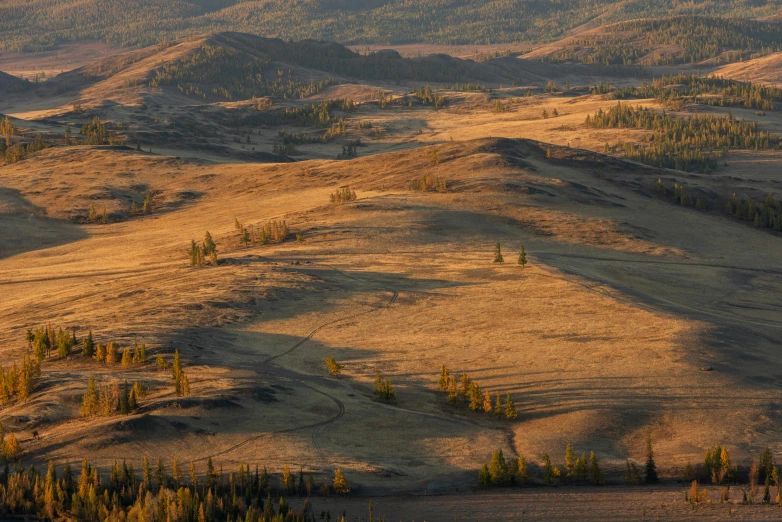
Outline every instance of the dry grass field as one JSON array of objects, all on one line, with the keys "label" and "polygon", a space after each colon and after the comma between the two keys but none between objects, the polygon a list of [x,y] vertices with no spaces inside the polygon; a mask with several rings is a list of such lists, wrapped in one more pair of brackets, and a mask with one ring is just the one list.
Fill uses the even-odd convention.
[{"label": "dry grass field", "polygon": [[[379,89],[398,99],[411,87],[375,82],[333,86],[311,99],[276,101],[275,109],[346,96],[358,100],[358,110],[348,115],[350,139],[362,138],[356,160],[335,160],[343,142],[304,144],[295,163],[255,162],[248,147],[270,153],[280,127],[258,125],[247,143],[219,142],[230,129],[224,115],[257,111],[246,103],[195,104],[163,89],[122,89],[123,77],[116,77],[58,97],[9,95],[0,104],[23,131],[61,133],[81,118],[70,106],[81,101],[103,119],[124,123],[131,138],[147,131],[144,149],[80,145],[52,147],[0,169],[0,355],[5,365],[27,353],[26,330],[51,323],[124,346],[145,342],[153,356],[180,351],[193,395],[176,398],[169,373],[153,365],[107,366],[80,357],[45,360],[39,386],[28,402],[8,405],[0,411],[1,424],[18,436],[28,461],[78,464],[85,455],[102,468],[124,458],[195,461],[200,470],[210,456],[227,470],[246,463],[313,472],[319,485],[342,468],[359,500],[320,500],[316,506],[363,515],[368,497],[379,496],[375,509],[393,519],[490,520],[501,508],[507,519],[772,519],[777,513],[764,506],[715,505],[695,510],[684,502],[684,484],[654,490],[567,488],[474,493],[478,468],[499,448],[508,456],[525,455],[536,475],[544,452],[561,466],[566,445],[598,455],[611,483],[621,482],[626,459],[643,463],[647,436],[652,438],[663,478],[673,484],[687,463],[700,464],[705,448],[724,443],[735,463],[746,468],[766,446],[780,451],[780,302],[782,262],[779,237],[723,215],[680,207],[654,195],[656,179],[685,184],[719,201],[737,189],[759,195],[779,191],[780,151],[732,152],[715,174],[694,174],[654,168],[600,154],[605,143],[641,140],[641,131],[586,129],[585,116],[617,103],[606,96],[580,93],[524,95],[525,87],[495,86],[493,92],[448,92],[444,109],[396,104],[382,110],[373,96]],[[436,384],[443,364],[456,373],[466,372],[488,392],[512,396],[520,415],[512,422],[450,406]],[[131,416],[81,418],[79,408],[90,375],[102,382],[145,380],[151,392]],[[293,238],[280,244],[241,246],[234,222],[253,227],[284,218]],[[215,238],[220,264],[190,268],[187,248],[207,231]],[[382,404],[371,393],[376,372],[393,380],[398,404]],[[445,192],[414,192],[409,186],[427,174],[446,181]],[[186,117],[217,130],[211,137],[188,136],[176,123]],[[153,213],[130,218],[127,210],[154,190]],[[346,184],[356,191],[356,201],[332,205],[329,195]],[[344,366],[341,378],[328,376],[322,360],[331,355]],[[768,111],[760,127],[778,132],[781,113]],[[109,224],[88,223],[90,207],[107,210]],[[515,263],[522,242],[530,260],[525,268]],[[493,263],[494,244],[501,243],[506,263]],[[183,137],[163,142],[165,126]],[[140,123],[140,115],[152,113],[157,123]],[[659,108],[652,99],[631,102]]]}]

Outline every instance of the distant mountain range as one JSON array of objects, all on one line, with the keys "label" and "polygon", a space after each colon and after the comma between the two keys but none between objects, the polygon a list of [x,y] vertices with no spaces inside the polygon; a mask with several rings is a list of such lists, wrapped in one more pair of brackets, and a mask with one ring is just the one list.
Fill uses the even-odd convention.
[{"label": "distant mountain range", "polygon": [[244,31],[267,37],[328,40],[349,44],[397,44],[404,43],[477,44],[522,42],[535,43],[548,42],[605,24],[624,20],[675,15],[698,15],[737,18],[776,18],[782,9],[782,0],[723,0],[701,1],[652,0],[329,0],[5,0],[0,3],[0,48],[30,51],[53,47],[62,42],[95,39],[123,46],[136,46],[156,43],[166,38],[222,31]]}]

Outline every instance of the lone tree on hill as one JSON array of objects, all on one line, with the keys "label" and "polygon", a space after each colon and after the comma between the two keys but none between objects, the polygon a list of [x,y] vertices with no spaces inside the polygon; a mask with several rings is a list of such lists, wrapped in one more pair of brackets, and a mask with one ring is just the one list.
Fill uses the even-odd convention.
[{"label": "lone tree on hill", "polygon": [[324,361],[329,374],[336,377],[340,376],[343,366],[337,362],[333,356],[324,357]]},{"label": "lone tree on hill", "polygon": [[338,467],[335,471],[333,482],[333,487],[335,492],[340,495],[346,494],[350,492],[349,484],[345,478],[343,472]]},{"label": "lone tree on hill", "polygon": [[495,252],[494,263],[504,263],[504,259],[501,252],[501,244],[498,242],[495,247]]},{"label": "lone tree on hill", "polygon": [[522,266],[524,268],[527,263],[527,259],[525,249],[522,243],[520,246],[519,258],[518,259],[518,264]]},{"label": "lone tree on hill", "polygon": [[649,436],[647,440],[647,457],[645,467],[645,482],[648,484],[655,484],[659,482],[656,466],[654,458],[651,437]]}]

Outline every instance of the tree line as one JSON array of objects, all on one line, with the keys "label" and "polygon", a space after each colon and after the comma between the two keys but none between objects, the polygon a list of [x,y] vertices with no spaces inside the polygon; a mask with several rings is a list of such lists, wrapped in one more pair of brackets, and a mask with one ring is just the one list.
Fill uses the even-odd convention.
[{"label": "tree line", "polygon": [[[779,148],[781,140],[779,136],[759,129],[756,122],[747,122],[730,115],[725,116],[705,115],[677,118],[665,113],[619,102],[607,111],[600,109],[593,115],[587,115],[585,122],[587,127],[602,129],[631,128],[652,131],[644,136],[641,145],[625,143],[623,149],[625,157],[655,166],[687,171],[711,172],[717,168],[717,159],[724,157],[731,149],[765,150]],[[605,153],[610,151],[606,143]]]},{"label": "tree line", "polygon": [[[127,460],[115,462],[106,477],[84,457],[78,475],[68,463],[60,469],[51,460],[44,474],[34,467],[24,468],[19,461],[13,469],[8,465],[16,456],[5,458],[5,470],[0,476],[0,515],[34,517],[42,520],[73,519],[94,522],[100,521],[117,522],[131,520],[182,522],[215,522],[243,520],[247,522],[314,522],[316,514],[309,497],[313,494],[327,495],[333,492],[342,496],[350,492],[350,487],[341,469],[335,469],[332,480],[318,485],[312,474],[300,469],[297,478],[286,465],[277,477],[279,484],[274,484],[266,467],[255,466],[254,472],[246,464],[240,464],[238,470],[225,474],[221,465],[218,469],[209,457],[204,470],[197,470],[195,462],[191,461],[187,472],[175,457],[168,467],[159,457],[154,468],[144,456],[138,474]],[[307,497],[302,510],[294,511],[286,499],[293,495]],[[332,515],[323,512],[319,518],[329,520]]]},{"label": "tree line", "polygon": [[693,16],[676,16],[663,18],[632,20],[605,26],[602,32],[574,38],[566,47],[541,58],[545,61],[556,63],[571,62],[590,64],[659,66],[701,62],[715,57],[718,64],[722,64],[765,55],[782,50],[782,28],[774,24],[756,20]]},{"label": "tree line", "polygon": [[607,89],[598,93],[612,92],[613,97],[618,99],[637,98],[653,98],[671,110],[679,110],[689,103],[723,107],[735,107],[760,110],[775,110],[782,99],[782,89],[773,86],[722,78],[714,76],[703,77],[693,74],[680,73],[675,75],[663,76],[650,82],[644,80],[640,86],[630,86],[617,89]]}]

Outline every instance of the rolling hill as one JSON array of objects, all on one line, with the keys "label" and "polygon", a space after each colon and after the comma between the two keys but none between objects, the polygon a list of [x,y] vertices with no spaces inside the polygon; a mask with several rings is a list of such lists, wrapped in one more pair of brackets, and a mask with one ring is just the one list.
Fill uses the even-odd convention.
[{"label": "rolling hill", "polygon": [[782,50],[782,26],[775,22],[703,17],[681,16],[656,19],[642,19],[616,23],[589,30],[541,47],[526,55],[527,58],[534,58],[553,63],[583,63],[588,64],[653,66],[687,64],[720,64],[744,60]]},{"label": "rolling hill", "polygon": [[[66,232],[54,242],[39,229],[58,231],[42,218],[28,219],[0,266],[3,285],[14,289],[0,306],[0,336],[7,361],[25,352],[25,329],[42,323],[76,329],[80,339],[91,329],[98,342],[116,341],[122,349],[144,341],[152,357],[181,353],[194,395],[175,397],[169,375],[150,362],[105,366],[78,353],[44,360],[40,384],[28,401],[6,405],[2,420],[21,440],[29,462],[79,463],[84,455],[103,470],[125,456],[190,460],[201,474],[208,456],[227,469],[256,461],[277,475],[285,465],[312,473],[320,485],[339,466],[358,493],[465,490],[474,484],[477,468],[499,447],[509,456],[525,455],[536,471],[544,451],[560,462],[567,442],[580,452],[594,450],[610,477],[623,477],[625,459],[642,460],[647,435],[654,436],[661,474],[676,478],[679,468],[702,457],[704,441],[728,441],[735,463],[754,458],[754,449],[775,442],[781,421],[776,406],[779,271],[778,238],[713,213],[696,212],[651,196],[657,178],[679,175],[588,152],[528,140],[480,139],[436,145],[437,164],[429,147],[342,161],[314,161],[282,165],[214,165],[89,146],[50,149],[0,171],[1,195],[22,223],[30,215],[60,218],[93,205],[125,208],[151,189],[157,194],[153,213],[106,225],[59,222]],[[450,404],[436,386],[441,365],[467,374],[492,394],[512,395],[520,410],[514,423]],[[120,379],[145,381],[150,391],[132,415],[80,417],[78,412],[89,374],[105,386]],[[236,221],[255,230],[271,219],[285,219],[300,241],[244,245],[237,240]],[[185,247],[208,230],[216,242],[220,261],[215,267],[189,268]],[[394,381],[397,404],[383,404],[371,392],[376,371]],[[416,191],[410,186],[426,174],[446,179],[446,191]],[[714,187],[715,176],[683,176],[678,180],[707,194]],[[329,204],[329,193],[348,184],[359,198],[343,204]],[[331,355],[343,365],[342,377],[329,377],[321,360]],[[519,242],[528,249],[530,266],[514,264]],[[500,242],[507,262],[493,263],[492,249]]]},{"label": "rolling hill", "polygon": [[124,46],[148,45],[175,36],[230,30],[249,32],[269,37],[336,40],[345,43],[392,43],[423,42],[453,44],[471,44],[551,41],[574,29],[585,29],[599,24],[638,18],[675,15],[728,16],[732,18],[774,16],[782,5],[781,1],[747,2],[724,0],[713,2],[689,2],[637,0],[612,0],[604,2],[585,0],[540,1],[522,0],[492,0],[485,2],[458,0],[441,0],[432,8],[420,3],[401,0],[358,1],[354,0],[200,0],[194,1],[130,0],[126,1],[26,0],[9,0],[0,5],[0,32],[4,35],[1,46],[7,49],[30,50],[49,48],[65,41],[98,39]]}]

